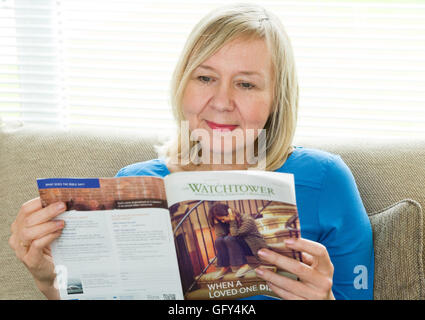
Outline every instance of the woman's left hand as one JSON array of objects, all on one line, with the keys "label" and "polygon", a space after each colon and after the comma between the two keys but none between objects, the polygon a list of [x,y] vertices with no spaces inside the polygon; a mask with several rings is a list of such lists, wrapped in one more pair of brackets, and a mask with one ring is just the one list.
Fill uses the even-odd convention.
[{"label": "woman's left hand", "polygon": [[316,242],[301,238],[290,238],[285,241],[286,247],[302,252],[302,256],[303,262],[282,255],[267,249],[261,249],[258,253],[261,258],[266,262],[276,265],[279,269],[283,269],[297,276],[300,281],[291,279],[260,267],[256,269],[257,275],[267,282],[268,286],[278,295],[282,298],[291,300],[296,299],[310,299],[314,300],[335,299],[332,292],[332,283],[334,268],[325,246]]}]

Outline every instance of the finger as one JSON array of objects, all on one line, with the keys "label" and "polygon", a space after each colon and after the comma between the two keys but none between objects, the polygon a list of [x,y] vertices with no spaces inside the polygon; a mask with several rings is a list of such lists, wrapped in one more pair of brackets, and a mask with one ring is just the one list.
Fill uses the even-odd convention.
[{"label": "finger", "polygon": [[20,220],[21,219],[30,214],[41,209],[42,209],[42,205],[40,197],[38,197],[28,201],[22,205],[17,217],[17,221],[19,217]]},{"label": "finger", "polygon": [[37,266],[39,263],[44,257],[44,248],[48,247],[48,246],[62,234],[62,230],[59,230],[52,233],[50,233],[40,238],[33,241],[25,257],[25,263],[30,267]]},{"label": "finger", "polygon": [[24,203],[21,207],[18,213],[14,222],[12,223],[11,228],[11,233],[17,232],[19,229],[20,225],[22,222],[26,217],[27,216],[35,211],[40,210],[42,207],[40,197],[38,197],[30,200]]},{"label": "finger", "polygon": [[15,251],[15,254],[18,259],[22,260],[28,251],[31,242],[25,241],[23,241],[20,237],[19,238],[17,233],[13,233],[9,239],[9,244],[11,248]]},{"label": "finger", "polygon": [[307,253],[314,257],[316,261],[314,264],[314,268],[320,272],[328,274],[330,270],[334,270],[328,253],[326,247],[321,244],[317,242],[301,238],[291,238],[284,241],[286,246],[291,249]]},{"label": "finger", "polygon": [[307,274],[311,272],[312,268],[306,264],[294,259],[280,254],[271,250],[265,248],[261,248],[258,252],[259,257],[266,262],[270,263],[284,270],[294,274],[300,277],[300,278],[304,278]]},{"label": "finger", "polygon": [[44,250],[45,248],[49,248],[50,244],[62,234],[62,229],[61,229],[54,232],[48,234],[38,239],[34,240],[31,244],[28,254],[34,256],[45,252]]},{"label": "finger", "polygon": [[19,244],[19,240],[17,238],[16,234],[12,234],[9,239],[9,246],[14,250],[17,257],[18,257],[21,261],[23,256],[27,251],[27,249]]},{"label": "finger", "polygon": [[35,240],[43,237],[48,234],[56,231],[63,228],[64,226],[64,221],[62,220],[54,220],[30,227],[26,227],[22,230],[20,238],[24,243],[30,243]]},{"label": "finger", "polygon": [[278,287],[271,283],[267,282],[267,284],[271,290],[277,294],[280,297],[285,300],[306,300],[306,299],[293,294],[279,287]]},{"label": "finger", "polygon": [[307,283],[311,283],[312,285],[317,287],[321,287],[323,279],[323,275],[310,266],[304,263],[294,259],[285,256],[275,252],[264,248],[260,250],[259,249],[258,254],[262,260],[277,266],[277,267],[295,275],[299,277],[303,281]]},{"label": "finger", "polygon": [[66,210],[66,207],[64,202],[55,202],[44,208],[27,216],[25,219],[25,225],[26,227],[30,227],[36,225],[46,222],[54,218],[58,215]]},{"label": "finger", "polygon": [[272,284],[276,287],[281,289],[293,295],[301,298],[314,299],[318,299],[317,289],[313,287],[308,286],[301,282],[290,278],[262,268],[255,269],[258,276],[264,280]]},{"label": "finger", "polygon": [[312,266],[315,261],[314,257],[309,254],[305,252],[302,252],[302,262],[310,266]]},{"label": "finger", "polygon": [[15,220],[12,224],[10,229],[12,234],[13,233],[15,232],[19,229],[19,225],[26,216],[33,212],[41,209],[42,207],[41,201],[40,197],[39,197],[28,201],[22,205],[17,215]]}]

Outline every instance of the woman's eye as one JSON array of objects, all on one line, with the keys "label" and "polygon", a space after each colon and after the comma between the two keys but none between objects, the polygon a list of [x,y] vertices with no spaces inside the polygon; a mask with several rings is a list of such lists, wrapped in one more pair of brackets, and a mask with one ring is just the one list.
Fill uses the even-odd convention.
[{"label": "woman's eye", "polygon": [[206,76],[198,76],[198,79],[202,82],[203,82],[207,83],[211,81],[211,78]]},{"label": "woman's eye", "polygon": [[250,83],[244,82],[245,83],[240,83],[240,85],[243,89],[247,89],[249,90],[254,88],[256,86]]}]

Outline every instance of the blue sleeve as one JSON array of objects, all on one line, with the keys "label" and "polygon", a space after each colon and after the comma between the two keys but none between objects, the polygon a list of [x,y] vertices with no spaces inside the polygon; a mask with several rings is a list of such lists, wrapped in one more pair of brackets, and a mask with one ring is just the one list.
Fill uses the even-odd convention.
[{"label": "blue sleeve", "polygon": [[353,299],[360,300],[373,299],[373,286],[374,258],[372,229],[351,171],[339,156],[332,156],[324,180],[319,201],[318,214],[321,231],[321,236],[319,240],[327,249],[334,267],[333,292],[336,299]]},{"label": "blue sleeve", "polygon": [[145,176],[164,177],[170,173],[168,169],[162,159],[154,159],[146,161],[131,164],[119,170],[115,177],[141,176]]},{"label": "blue sleeve", "polygon": [[115,176],[116,177],[122,177],[126,176],[125,171],[125,167],[123,168],[121,168],[117,173]]}]

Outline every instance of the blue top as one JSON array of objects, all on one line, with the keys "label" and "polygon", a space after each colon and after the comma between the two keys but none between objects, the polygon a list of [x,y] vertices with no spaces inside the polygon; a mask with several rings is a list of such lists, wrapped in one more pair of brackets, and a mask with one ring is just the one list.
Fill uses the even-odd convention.
[{"label": "blue top", "polygon": [[[295,147],[283,166],[275,171],[294,174],[296,198],[302,237],[323,244],[327,249],[334,268],[333,287],[333,293],[336,299],[373,299],[374,254],[373,247],[372,229],[351,171],[343,161],[340,156],[318,150],[300,147]],[[143,175],[164,177],[170,173],[163,158],[159,158],[126,166],[119,171],[116,176],[138,176]]]}]

